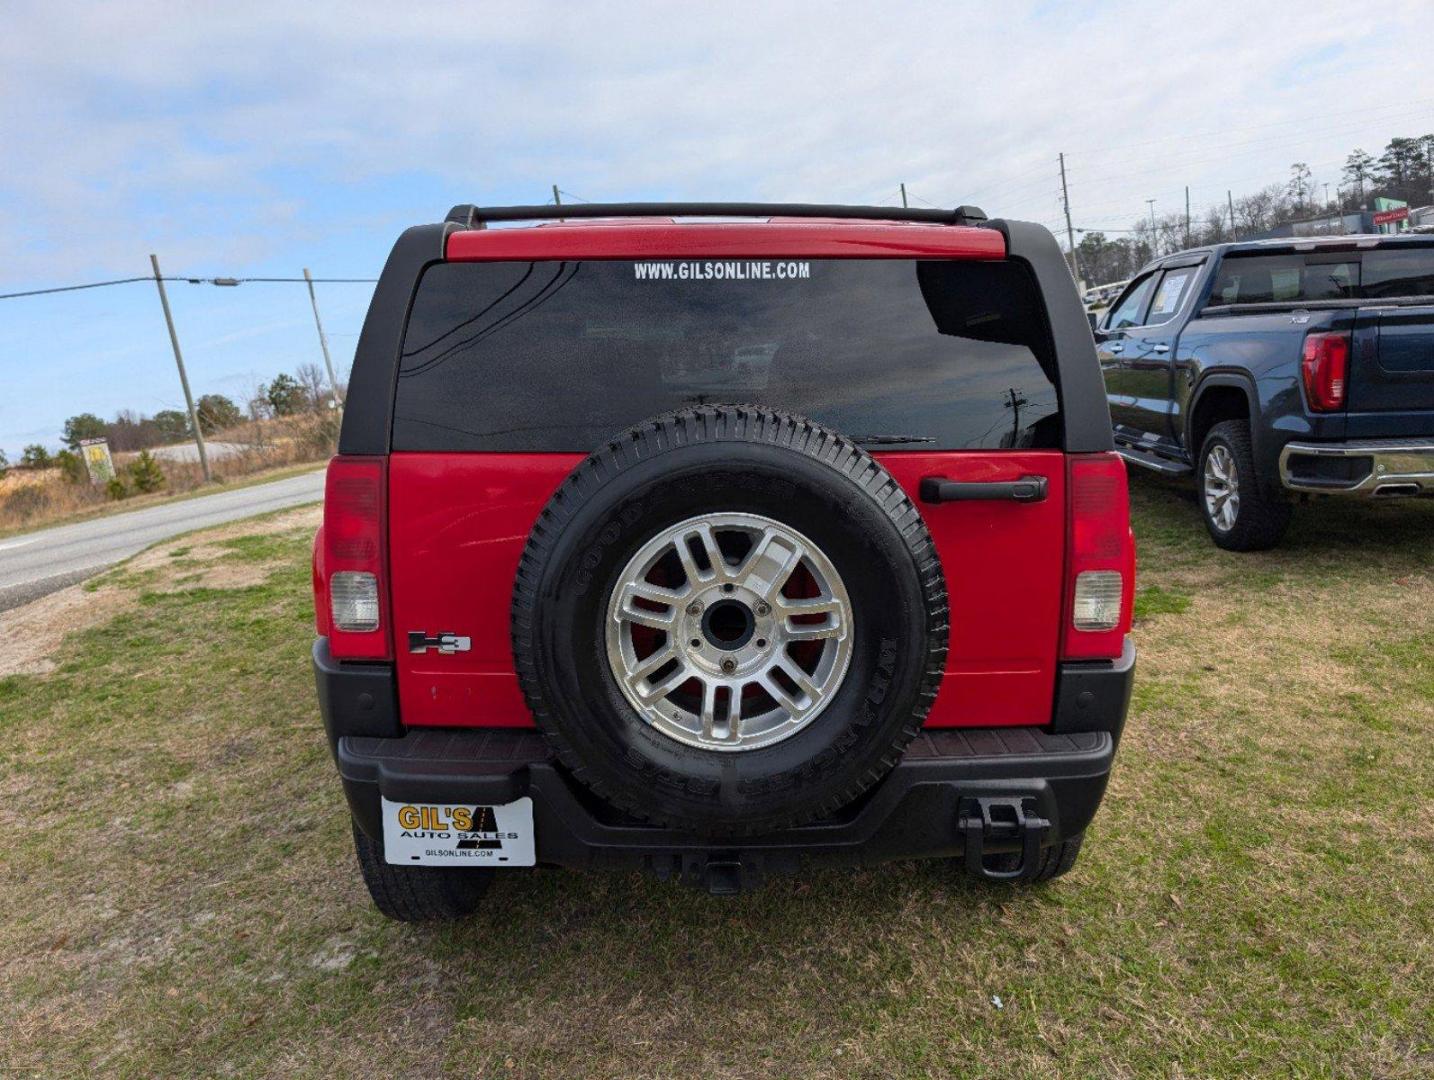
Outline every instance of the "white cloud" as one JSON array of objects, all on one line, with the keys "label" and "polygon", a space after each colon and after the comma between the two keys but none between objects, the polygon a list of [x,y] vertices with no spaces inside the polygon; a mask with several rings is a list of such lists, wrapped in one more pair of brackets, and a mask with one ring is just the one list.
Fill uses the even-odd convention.
[{"label": "white cloud", "polygon": [[[40,2],[11,6],[0,52],[0,114],[8,162],[0,186],[0,241],[11,282],[133,270],[136,253],[160,247],[174,264],[259,261],[298,235],[317,242],[342,226],[331,214],[387,178],[424,175],[458,200],[543,196],[552,180],[590,199],[643,196],[851,200],[889,196],[901,180],[927,201],[977,201],[993,212],[1057,221],[1055,153],[1068,150],[1075,215],[1083,222],[1129,222],[1153,195],[1168,210],[1189,182],[1198,208],[1241,188],[1283,179],[1290,160],[1307,160],[1329,181],[1350,145],[1434,128],[1434,72],[1416,56],[1429,8],[1419,0],[1389,0],[1376,20],[1353,20],[1346,5],[1319,1],[1275,6],[1228,3],[1075,5],[827,4],[428,5],[251,3],[224,7],[131,0],[95,6]],[[430,219],[444,206],[401,205],[401,210]]]}]

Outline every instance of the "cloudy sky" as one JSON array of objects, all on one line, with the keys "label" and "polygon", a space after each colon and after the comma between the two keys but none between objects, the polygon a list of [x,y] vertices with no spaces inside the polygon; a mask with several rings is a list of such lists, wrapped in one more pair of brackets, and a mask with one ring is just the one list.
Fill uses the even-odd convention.
[{"label": "cloudy sky", "polygon": [[[1154,197],[1157,211],[1180,207],[1188,183],[1196,211],[1286,176],[1294,160],[1335,187],[1344,155],[1356,145],[1377,154],[1389,137],[1434,131],[1434,68],[1423,54],[1434,33],[1429,0],[1389,0],[1368,11],[1336,3],[1201,3],[803,4],[272,3],[206,4],[114,0],[103,4],[9,1],[0,42],[0,293],[144,274],[155,251],[167,274],[194,275],[373,277],[402,226],[439,219],[453,202],[543,202],[553,183],[580,199],[753,199],[892,203],[903,180],[916,205],[976,202],[992,214],[1059,224],[1058,151],[1066,152],[1076,226],[1127,228]],[[55,446],[66,415],[183,407],[155,290],[144,283],[0,302],[0,449],[40,441]],[[195,390],[245,398],[256,382],[320,356],[303,287],[251,283],[234,289],[174,284],[171,299]],[[319,297],[338,363],[347,367],[368,298],[367,285],[323,285]]]}]

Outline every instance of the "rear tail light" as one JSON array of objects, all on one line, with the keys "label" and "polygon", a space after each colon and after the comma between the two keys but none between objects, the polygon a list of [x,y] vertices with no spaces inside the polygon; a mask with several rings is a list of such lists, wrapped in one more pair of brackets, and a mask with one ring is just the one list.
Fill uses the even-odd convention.
[{"label": "rear tail light", "polygon": [[1068,466],[1068,592],[1062,654],[1069,659],[1114,659],[1120,656],[1130,626],[1134,587],[1135,549],[1129,522],[1128,493],[1124,461],[1112,453],[1071,456]]},{"label": "rear tail light", "polygon": [[366,572],[342,571],[332,575],[329,585],[331,624],[333,628],[346,632],[360,633],[378,630],[380,626],[378,580],[375,574]]},{"label": "rear tail light", "polygon": [[1308,404],[1312,411],[1334,411],[1344,407],[1346,398],[1349,340],[1345,334],[1321,332],[1309,334],[1304,341],[1302,357],[1302,376]]},{"label": "rear tail light", "polygon": [[350,659],[390,659],[390,635],[386,617],[386,466],[383,458],[338,457],[331,460],[327,475],[319,564],[325,579],[321,593],[327,596],[330,651],[335,657]]},{"label": "rear tail light", "polygon": [[1095,570],[1079,572],[1075,578],[1072,623],[1077,631],[1109,631],[1119,628],[1124,586],[1121,572]]}]

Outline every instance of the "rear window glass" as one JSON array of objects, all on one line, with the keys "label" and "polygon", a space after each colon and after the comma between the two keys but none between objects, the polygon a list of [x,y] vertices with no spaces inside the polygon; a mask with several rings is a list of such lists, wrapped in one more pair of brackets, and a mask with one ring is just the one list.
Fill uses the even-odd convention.
[{"label": "rear window glass", "polygon": [[1060,446],[1059,409],[1044,309],[1027,271],[1015,262],[814,259],[794,261],[628,261],[445,263],[430,267],[420,282],[406,330],[395,401],[392,445],[395,450],[587,451],[644,418],[691,404],[752,402],[801,413],[870,445],[913,450]]},{"label": "rear window glass", "polygon": [[1363,296],[1371,298],[1391,298],[1434,295],[1434,247],[1397,250],[1383,250],[1367,252],[1363,257],[1362,284]]},{"label": "rear window glass", "polygon": [[1209,304],[1288,302],[1353,299],[1386,299],[1434,295],[1434,246],[1345,253],[1320,253],[1249,257],[1233,256],[1225,260],[1210,297]]},{"label": "rear window glass", "polygon": [[1212,304],[1289,302],[1356,298],[1359,279],[1358,255],[1351,254],[1338,257],[1291,255],[1228,258],[1224,261],[1210,298]]}]

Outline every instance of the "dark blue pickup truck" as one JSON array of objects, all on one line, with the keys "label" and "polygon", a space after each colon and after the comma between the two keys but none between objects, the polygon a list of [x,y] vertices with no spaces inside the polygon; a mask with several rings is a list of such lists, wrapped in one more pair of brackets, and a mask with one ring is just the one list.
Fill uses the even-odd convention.
[{"label": "dark blue pickup truck", "polygon": [[1194,475],[1207,527],[1217,545],[1232,550],[1258,550],[1276,545],[1288,524],[1294,501],[1316,495],[1379,498],[1434,495],[1434,236],[1370,236],[1250,241],[1189,250],[1159,259],[1136,276],[1094,328],[1119,453],[1129,462],[1173,476]]}]

